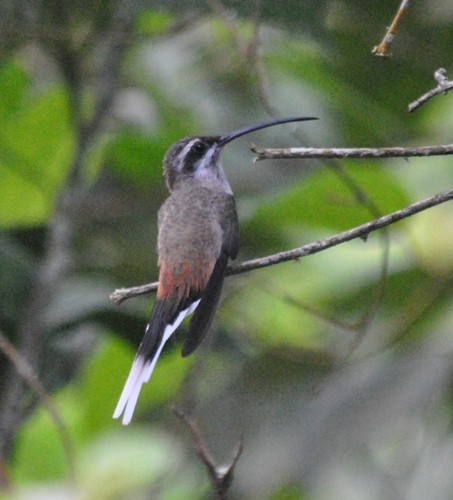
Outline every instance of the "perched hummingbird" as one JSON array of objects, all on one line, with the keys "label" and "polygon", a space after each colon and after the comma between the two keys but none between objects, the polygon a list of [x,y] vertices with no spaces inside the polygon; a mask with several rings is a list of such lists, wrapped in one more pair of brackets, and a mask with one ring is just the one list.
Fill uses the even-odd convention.
[{"label": "perched hummingbird", "polygon": [[182,351],[182,356],[188,356],[198,347],[210,327],[220,296],[228,260],[236,258],[238,250],[238,220],[233,193],[220,162],[219,155],[224,146],[237,138],[254,131],[283,123],[317,119],[310,117],[291,117],[255,124],[221,136],[200,136],[184,138],[172,145],[165,155],[163,163],[166,182],[170,195],[158,212],[158,227],[159,283],[156,300],[151,317],[113,416],[118,419],[124,411],[122,423],[126,426],[131,420],[142,385],[149,380],[164,345],[187,315],[194,311]]}]

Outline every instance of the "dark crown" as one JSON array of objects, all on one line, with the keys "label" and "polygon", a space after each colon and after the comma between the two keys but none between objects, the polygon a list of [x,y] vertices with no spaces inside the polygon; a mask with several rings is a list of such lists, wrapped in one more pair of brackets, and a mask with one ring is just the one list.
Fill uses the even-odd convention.
[{"label": "dark crown", "polygon": [[219,140],[219,136],[194,136],[182,139],[173,144],[166,153],[163,163],[164,168],[164,172],[169,190],[173,188],[175,182],[180,174],[186,174],[189,176],[193,173],[200,161],[206,154]]}]

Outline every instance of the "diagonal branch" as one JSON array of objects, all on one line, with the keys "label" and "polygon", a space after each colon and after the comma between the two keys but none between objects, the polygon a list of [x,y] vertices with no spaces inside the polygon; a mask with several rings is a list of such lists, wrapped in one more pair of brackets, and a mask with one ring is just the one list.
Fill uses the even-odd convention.
[{"label": "diagonal branch", "polygon": [[373,47],[372,52],[375,56],[386,57],[390,57],[390,48],[393,41],[402,18],[404,14],[408,9],[409,7],[410,0],[402,0],[397,12],[383,39],[377,46]]},{"label": "diagonal branch", "polygon": [[[381,229],[420,212],[453,199],[453,189],[452,189],[414,203],[404,208],[378,218],[348,230],[326,238],[318,240],[298,248],[247,261],[237,265],[229,266],[226,274],[229,276],[238,274],[256,269],[262,268],[289,261],[298,259],[305,256],[317,253],[326,249],[357,238],[366,239],[369,233]],[[156,290],[158,282],[137,287],[117,289],[110,295],[110,299],[118,305],[123,301],[129,298],[149,293]]]},{"label": "diagonal branch", "polygon": [[449,80],[447,74],[446,70],[444,68],[440,68],[434,72],[434,78],[437,82],[437,86],[433,89],[427,92],[408,105],[408,111],[411,112],[424,104],[429,100],[437,95],[442,94],[446,95],[449,91],[453,89],[453,81]]},{"label": "diagonal branch", "polygon": [[70,477],[73,481],[75,477],[74,449],[72,441],[67,428],[62,418],[58,409],[38,377],[36,373],[28,361],[20,353],[8,339],[4,333],[0,330],[0,349],[13,365],[17,373],[38,396],[43,406],[47,411],[57,430],[60,436],[62,444],[66,457]]}]

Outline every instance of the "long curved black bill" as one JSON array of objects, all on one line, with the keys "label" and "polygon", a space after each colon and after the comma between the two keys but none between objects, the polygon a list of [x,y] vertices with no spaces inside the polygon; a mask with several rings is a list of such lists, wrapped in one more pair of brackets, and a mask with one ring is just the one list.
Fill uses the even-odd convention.
[{"label": "long curved black bill", "polygon": [[251,125],[234,131],[221,136],[218,143],[221,147],[237,138],[255,131],[266,128],[281,124],[293,122],[315,120],[319,119],[315,117],[285,117],[287,118],[276,119]]}]

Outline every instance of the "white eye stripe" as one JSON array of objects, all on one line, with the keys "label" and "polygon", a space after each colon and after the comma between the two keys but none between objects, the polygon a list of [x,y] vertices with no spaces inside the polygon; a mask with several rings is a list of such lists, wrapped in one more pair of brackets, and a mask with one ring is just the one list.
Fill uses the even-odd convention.
[{"label": "white eye stripe", "polygon": [[206,146],[206,150],[202,153],[200,150],[201,157],[193,165],[189,170],[193,172],[202,171],[209,167],[211,163],[217,149],[217,144],[211,144],[208,148],[208,144],[204,144],[199,138],[193,138],[181,150],[176,157],[176,164],[178,167],[178,171],[181,172],[188,166],[186,160],[188,155],[190,155],[192,149],[197,146],[197,144]]},{"label": "white eye stripe", "polygon": [[209,165],[214,154],[216,150],[216,145],[212,145],[202,158],[201,161],[200,166],[204,167],[205,168]]},{"label": "white eye stripe", "polygon": [[199,141],[199,139],[195,138],[193,140],[188,142],[177,156],[177,162],[178,164],[184,159],[195,143]]}]

